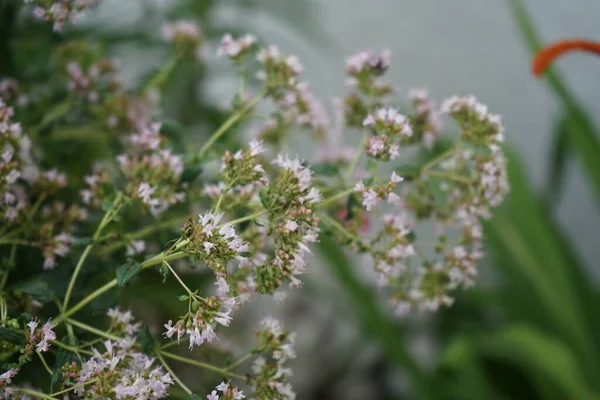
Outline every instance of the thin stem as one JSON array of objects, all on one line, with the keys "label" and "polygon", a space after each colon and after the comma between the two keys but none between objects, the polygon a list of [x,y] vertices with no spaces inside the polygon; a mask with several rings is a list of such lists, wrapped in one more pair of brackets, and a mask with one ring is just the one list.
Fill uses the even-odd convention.
[{"label": "thin stem", "polygon": [[81,353],[89,355],[93,355],[93,352],[82,349],[67,345],[59,341],[54,341],[51,343],[68,351],[70,351],[76,354]]},{"label": "thin stem", "polygon": [[475,182],[471,179],[467,177],[449,172],[437,171],[431,171],[427,173],[427,175],[432,177],[445,178],[453,180],[469,185],[474,183]]},{"label": "thin stem", "polygon": [[422,174],[426,172],[430,169],[437,165],[440,162],[446,158],[452,155],[458,148],[458,144],[454,146],[453,146],[425,164],[423,166],[420,171]]},{"label": "thin stem", "polygon": [[[58,323],[63,321],[80,310],[96,298],[108,291],[117,286],[117,280],[113,279],[101,287],[96,290],[78,303],[69,310],[64,312],[55,319],[54,322]],[[179,252],[166,256],[164,251],[156,256],[141,263],[141,268],[145,269],[155,265],[161,264],[163,260],[172,261],[187,256],[187,253]],[[187,241],[180,242],[187,244]]]},{"label": "thin stem", "polygon": [[319,213],[318,215],[323,221],[327,223],[331,226],[334,227],[348,238],[353,240],[359,242],[360,240],[357,236],[349,231],[339,222],[328,215],[324,213]]},{"label": "thin stem", "polygon": [[361,142],[360,146],[346,172],[344,175],[344,180],[346,180],[350,179],[354,170],[355,169],[362,154],[362,151],[366,144],[369,138],[369,134],[365,134],[362,139]]},{"label": "thin stem", "polygon": [[227,369],[217,367],[213,365],[187,358],[171,353],[160,350],[157,353],[167,358],[170,358],[177,361],[215,372],[225,376],[233,377],[241,379],[247,382],[248,378],[247,377],[225,370]]},{"label": "thin stem", "polygon": [[72,325],[79,328],[103,337],[117,342],[122,340],[123,338],[120,337],[98,329],[94,327],[73,319],[67,318],[67,322]]},{"label": "thin stem", "polygon": [[240,358],[236,361],[227,367],[227,370],[230,370],[240,365],[253,356],[255,355],[253,353],[249,353],[244,356]]},{"label": "thin stem", "polygon": [[99,379],[94,379],[88,381],[77,384],[68,388],[52,394],[51,396],[57,396],[62,394],[67,393],[76,389],[82,387],[95,383],[99,381]]},{"label": "thin stem", "polygon": [[179,216],[168,220],[145,227],[128,235],[127,236],[127,240],[124,240],[113,243],[103,248],[98,251],[98,255],[103,256],[111,253],[117,250],[122,247],[126,246],[131,240],[135,240],[139,239],[166,228],[179,225],[184,223],[189,217],[187,216]]},{"label": "thin stem", "polygon": [[13,268],[14,262],[16,255],[17,245],[13,244],[11,248],[11,252],[9,256],[8,262],[6,266],[6,268],[3,274],[2,279],[0,282],[0,292],[2,291],[6,284],[11,269]]},{"label": "thin stem", "polygon": [[42,354],[38,351],[36,351],[36,352],[40,359],[43,365],[47,372],[51,375],[53,375],[53,371],[52,370],[48,365],[45,359]]},{"label": "thin stem", "polygon": [[196,158],[200,160],[204,157],[206,153],[219,138],[225,133],[242,117],[250,110],[264,97],[264,93],[261,93],[256,96],[250,101],[242,108],[230,117],[218,128],[201,148],[197,154]]},{"label": "thin stem", "polygon": [[318,205],[320,207],[324,206],[328,204],[346,196],[354,192],[354,188],[350,188],[327,198],[321,201]]},{"label": "thin stem", "polygon": [[176,272],[167,261],[163,261],[163,264],[166,265],[169,270],[191,298],[195,296],[195,295],[183,281],[178,275]]},{"label": "thin stem", "polygon": [[222,225],[229,224],[236,225],[243,222],[250,220],[252,220],[258,217],[267,213],[269,211],[265,210],[262,210],[262,211],[243,217],[234,220],[226,223]]},{"label": "thin stem", "polygon": [[165,83],[173,71],[176,66],[179,58],[175,52],[170,57],[161,68],[146,84],[143,89],[143,92],[146,92],[154,88],[158,88]]},{"label": "thin stem", "polygon": [[184,338],[176,341],[172,341],[161,346],[160,349],[163,350],[179,345],[179,344],[187,342],[189,340],[188,337],[186,337]]},{"label": "thin stem", "polygon": [[123,194],[120,191],[113,203],[113,205],[104,215],[95,233],[94,232],[92,243],[86,246],[76,266],[68,286],[63,305],[63,310],[66,310],[76,281],[86,259],[105,226],[109,223],[117,211]]},{"label": "thin stem", "polygon": [[21,393],[27,394],[38,398],[50,400],[56,400],[56,398],[34,390],[23,388],[17,388],[16,390]]},{"label": "thin stem", "polygon": [[40,247],[40,244],[35,242],[24,240],[6,238],[8,239],[1,239],[0,241],[0,245],[7,244],[19,245],[23,246],[36,247]]},{"label": "thin stem", "polygon": [[156,353],[157,357],[162,364],[169,373],[178,384],[188,395],[192,395],[192,392],[179,378],[170,367],[166,361],[160,353]]}]

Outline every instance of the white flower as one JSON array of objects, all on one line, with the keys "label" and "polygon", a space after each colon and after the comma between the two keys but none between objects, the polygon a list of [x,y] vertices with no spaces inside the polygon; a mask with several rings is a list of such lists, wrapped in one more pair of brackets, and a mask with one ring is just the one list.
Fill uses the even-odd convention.
[{"label": "white flower", "polygon": [[397,175],[395,171],[393,172],[392,172],[390,180],[392,181],[390,182],[396,183],[400,182],[404,180],[404,178]]},{"label": "white flower", "polygon": [[296,222],[292,220],[288,220],[285,225],[285,229],[289,230],[289,231],[293,232],[297,230],[299,226]]}]

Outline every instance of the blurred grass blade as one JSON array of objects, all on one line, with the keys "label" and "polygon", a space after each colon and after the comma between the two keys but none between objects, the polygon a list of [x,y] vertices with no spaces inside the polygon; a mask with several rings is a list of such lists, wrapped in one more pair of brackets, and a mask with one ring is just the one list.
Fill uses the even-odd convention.
[{"label": "blurred grass blade", "polygon": [[[532,381],[544,386],[538,390],[543,393],[547,392],[554,393],[552,398],[563,399],[598,399],[598,396],[585,380],[582,366],[579,362],[577,357],[569,348],[559,341],[539,331],[527,326],[514,326],[499,334],[487,337],[481,341],[484,354],[498,359],[502,359],[519,365],[524,373],[532,375]],[[555,388],[559,393],[547,390],[549,386]]]},{"label": "blurred grass blade", "polygon": [[533,321],[540,326],[561,336],[564,342],[570,345],[583,361],[587,377],[591,379],[599,373],[597,338],[597,328],[600,322],[597,312],[592,311],[597,308],[590,282],[584,278],[585,274],[584,269],[574,255],[567,242],[558,234],[558,230],[527,181],[525,172],[514,153],[507,149],[509,178],[512,188],[511,194],[494,218],[486,225],[489,243],[498,259],[498,266],[505,274],[508,279],[506,284],[508,296],[503,301],[525,320]]},{"label": "blurred grass blade", "polygon": [[562,115],[555,126],[548,165],[549,172],[546,184],[546,193],[545,197],[551,205],[555,205],[560,200],[569,157],[573,154],[569,141],[570,130],[569,115]]},{"label": "blurred grass blade", "polygon": [[390,319],[379,307],[371,290],[352,270],[352,265],[337,243],[326,235],[320,235],[319,250],[325,262],[336,277],[346,292],[349,300],[355,309],[364,329],[378,342],[383,352],[401,369],[405,371],[412,381],[414,391],[420,394],[420,398],[427,399],[434,398],[431,394],[434,388],[428,385],[419,366],[404,344],[402,332],[392,323]]},{"label": "blurred grass blade", "polygon": [[490,381],[484,372],[483,366],[475,348],[472,340],[465,336],[458,336],[446,345],[438,363],[437,379],[442,381],[443,389],[443,399],[478,400],[484,399],[489,400],[493,400],[504,399],[494,389]]},{"label": "blurred grass blade", "polygon": [[[581,160],[584,169],[596,195],[600,201],[600,143],[597,132],[590,118],[571,93],[559,75],[553,68],[549,68],[545,74],[545,81],[557,97],[568,114],[568,122],[571,144],[576,153]],[[538,51],[543,45],[528,15],[522,0],[510,0],[510,5],[518,27],[532,54]]]}]

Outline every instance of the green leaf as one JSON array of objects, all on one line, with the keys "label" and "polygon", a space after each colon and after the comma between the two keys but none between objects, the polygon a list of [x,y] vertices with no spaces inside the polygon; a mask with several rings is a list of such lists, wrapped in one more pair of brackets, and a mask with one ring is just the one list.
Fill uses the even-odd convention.
[{"label": "green leaf", "polygon": [[114,205],[114,201],[111,199],[105,199],[102,203],[102,207],[103,211],[108,212],[108,211],[113,210],[112,209]]},{"label": "green leaf", "polygon": [[600,319],[594,309],[597,309],[597,300],[590,294],[594,291],[585,275],[585,268],[580,265],[569,246],[533,190],[526,177],[526,172],[513,152],[506,149],[507,162],[511,193],[496,214],[492,221],[486,224],[486,234],[488,246],[498,261],[497,265],[507,277],[505,293],[500,299],[517,318],[525,320],[557,335],[575,351],[585,366],[584,371],[590,379],[600,373],[598,341],[597,329],[600,324]]},{"label": "green leaf", "polygon": [[316,175],[325,176],[336,176],[340,173],[339,168],[337,165],[329,163],[322,163],[320,164],[316,164],[311,166],[310,168]]},{"label": "green leaf", "polygon": [[539,374],[544,378],[540,381],[541,385],[550,385],[560,392],[554,394],[554,398],[573,399],[598,399],[599,397],[585,380],[583,371],[576,355],[563,343],[533,328],[526,326],[513,326],[506,331],[494,336],[489,336],[482,340],[482,347],[487,354],[519,365],[524,372],[531,375]]},{"label": "green leaf", "polygon": [[24,344],[23,335],[7,327],[0,326],[0,341],[3,341],[11,343],[16,345],[21,346]]},{"label": "green leaf", "polygon": [[546,196],[551,202],[556,203],[560,198],[568,160],[572,154],[572,150],[569,143],[569,136],[571,133],[569,129],[569,115],[563,115],[559,120],[555,127],[550,155],[548,168],[549,172],[546,185]]},{"label": "green leaf", "polygon": [[196,394],[191,394],[190,396],[190,400],[203,400],[205,399],[201,396]]},{"label": "green leaf", "polygon": [[154,339],[149,330],[148,324],[144,324],[144,325],[140,331],[138,338],[143,352],[147,354],[151,354],[154,349]]},{"label": "green leaf", "polygon": [[63,380],[63,372],[59,369],[55,369],[52,374],[51,379],[51,383],[50,390],[51,392],[55,392],[59,390],[61,388]]},{"label": "green leaf", "polygon": [[136,261],[130,258],[126,263],[116,269],[116,277],[118,285],[122,287],[132,278],[139,273],[141,269],[141,265]]},{"label": "green leaf", "polygon": [[23,283],[14,288],[24,293],[31,295],[33,299],[43,304],[50,301],[55,297],[47,282],[40,279],[34,280]]},{"label": "green leaf", "polygon": [[339,245],[326,235],[321,235],[318,245],[321,254],[327,265],[345,290],[347,298],[352,304],[355,309],[364,329],[378,342],[382,350],[390,360],[405,371],[411,378],[415,391],[421,394],[423,398],[429,398],[433,390],[427,383],[424,375],[416,361],[402,340],[402,333],[398,327],[394,326],[389,317],[380,309],[370,288],[364,284],[361,278],[353,271],[352,264],[343,252]]},{"label": "green leaf", "polygon": [[261,203],[265,209],[269,210],[268,197],[269,191],[268,187],[262,187],[259,192],[259,196]]}]

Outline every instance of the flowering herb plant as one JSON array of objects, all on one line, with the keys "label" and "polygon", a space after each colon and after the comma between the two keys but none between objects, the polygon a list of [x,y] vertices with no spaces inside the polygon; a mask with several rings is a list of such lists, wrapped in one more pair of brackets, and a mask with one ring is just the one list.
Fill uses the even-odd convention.
[{"label": "flowering herb plant", "polygon": [[[333,101],[334,119],[301,78],[303,67],[296,57],[282,54],[276,46],[260,46],[255,37],[225,35],[216,53],[231,60],[242,80],[227,119],[207,140],[177,149],[169,135],[169,124],[161,124],[159,89],[179,63],[203,57],[203,34],[195,21],[181,20],[164,24],[161,37],[172,46],[172,54],[161,69],[138,90],[126,89],[117,64],[88,42],[66,41],[57,48],[54,63],[62,97],[51,110],[32,116],[49,87],[3,78],[0,84],[0,247],[2,254],[0,289],[0,398],[160,399],[178,387],[193,399],[294,399],[288,361],[295,357],[294,334],[285,330],[281,322],[266,315],[256,331],[256,345],[236,359],[212,365],[170,350],[174,348],[218,347],[217,336],[229,326],[236,313],[258,295],[282,296],[287,290],[301,290],[303,276],[315,262],[313,247],[321,235],[329,235],[348,250],[363,255],[389,299],[391,312],[403,316],[412,309],[433,310],[452,304],[452,290],[473,285],[482,251],[482,220],[490,218],[508,191],[501,120],[473,97],[451,97],[437,107],[424,90],[412,90],[402,110],[396,106],[395,88],[383,79],[390,65],[390,53],[361,52],[347,59],[346,75],[350,93]],[[163,322],[162,332],[154,333],[127,310],[101,304],[107,293],[126,292],[142,274],[157,274],[180,285],[180,313]],[[93,125],[110,151],[81,162],[88,166],[66,176],[43,145],[49,127],[59,126],[69,134]],[[97,1],[28,1],[34,16],[50,22],[56,31]],[[171,363],[182,363],[217,373],[224,380],[209,393],[195,394],[174,372]],[[409,162],[415,151],[432,152],[440,139],[443,120],[451,120],[458,131],[448,149],[416,167]],[[181,275],[180,262],[211,272],[215,288],[196,288]],[[296,135],[319,144],[313,159],[305,160],[285,150]],[[23,377],[32,363],[41,363],[52,379],[50,388],[34,388]],[[107,319],[102,329],[81,320],[102,310]],[[434,223],[435,241],[423,242],[416,227],[429,227]],[[225,141],[250,123],[247,140]],[[179,234],[164,240],[151,239],[178,226]],[[86,270],[92,259],[100,262],[94,280]],[[345,144],[346,138],[363,137],[357,148]],[[23,267],[29,272],[25,278],[15,273]]]}]

